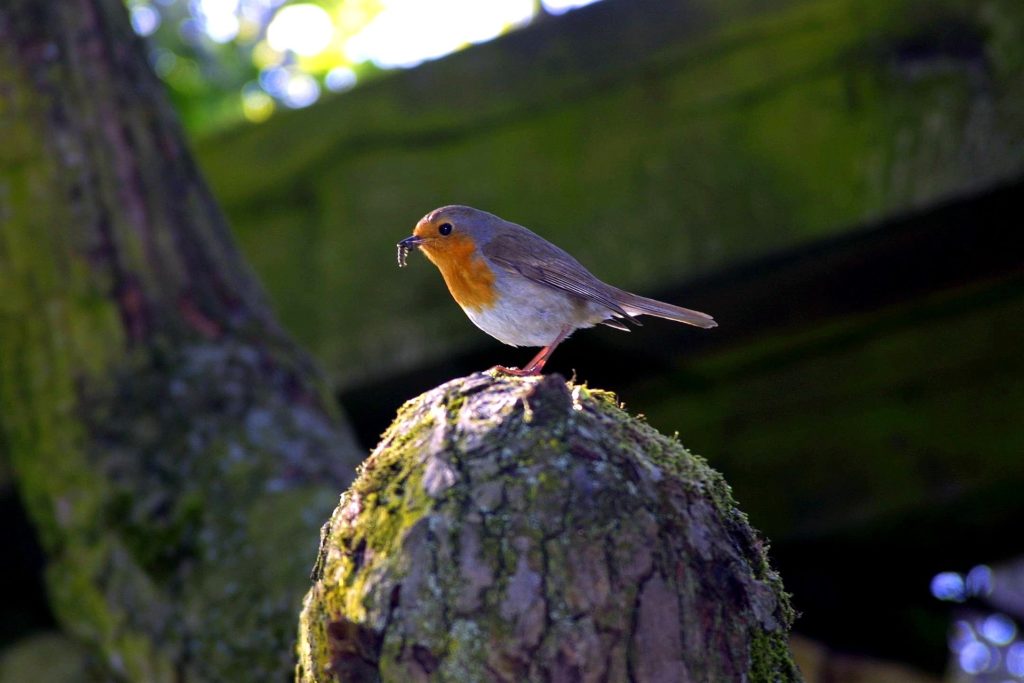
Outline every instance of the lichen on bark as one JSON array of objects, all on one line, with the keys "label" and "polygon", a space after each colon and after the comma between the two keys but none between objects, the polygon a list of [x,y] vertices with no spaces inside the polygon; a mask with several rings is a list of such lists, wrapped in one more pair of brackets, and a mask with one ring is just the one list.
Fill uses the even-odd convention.
[{"label": "lichen on bark", "polygon": [[73,0],[58,3],[6,0],[0,4],[0,128],[6,135],[0,154],[0,435],[21,498],[42,542],[50,604],[63,630],[85,645],[106,680],[172,683],[236,680],[280,681],[292,671],[293,621],[301,599],[306,555],[339,487],[348,484],[361,454],[325,376],[276,323],[268,302],[232,242],[229,229],[192,163],[178,124],[119,0]]},{"label": "lichen on bark", "polygon": [[439,387],[405,404],[325,526],[313,585],[306,597],[299,627],[297,681],[652,681],[798,681],[786,641],[793,614],[779,577],[768,565],[765,546],[736,507],[727,484],[705,461],[622,410],[611,394],[568,383],[557,376],[521,379],[476,374]]}]

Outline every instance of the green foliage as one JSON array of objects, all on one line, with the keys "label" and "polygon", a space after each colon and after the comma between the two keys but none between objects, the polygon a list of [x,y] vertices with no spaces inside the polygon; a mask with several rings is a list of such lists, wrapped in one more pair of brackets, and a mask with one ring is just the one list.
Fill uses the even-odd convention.
[{"label": "green foliage", "polygon": [[[370,63],[353,63],[345,51],[345,42],[369,23],[380,10],[380,0],[307,0],[300,2],[241,0],[237,3],[219,2],[125,0],[137,31],[147,36],[152,65],[167,86],[176,108],[187,128],[197,135],[250,121],[263,121],[278,107],[294,106],[283,88],[287,79],[311,77],[315,89],[327,89],[326,76],[332,69],[347,68],[360,80],[373,76],[379,70]],[[322,30],[334,33],[332,39],[316,55],[303,55],[287,49],[275,49],[267,40],[269,24],[287,7],[295,4],[314,5],[324,10]],[[272,69],[279,75],[274,85],[265,76]]]}]

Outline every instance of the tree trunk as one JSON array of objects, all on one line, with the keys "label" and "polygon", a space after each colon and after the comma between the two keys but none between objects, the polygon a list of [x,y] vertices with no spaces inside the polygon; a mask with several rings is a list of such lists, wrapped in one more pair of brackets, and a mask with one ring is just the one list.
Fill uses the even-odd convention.
[{"label": "tree trunk", "polygon": [[727,484],[698,457],[620,409],[609,394],[565,383],[560,377],[500,379],[480,374],[448,383],[406,404],[325,527],[320,556],[300,621],[298,682],[329,681],[629,681],[639,683],[695,681],[799,681],[786,644],[793,615],[778,576],[769,568],[764,547],[733,502]]},{"label": "tree trunk", "polygon": [[354,470],[358,451],[320,373],[277,327],[261,291],[233,245],[224,221],[190,159],[181,131],[130,27],[121,0],[4,0],[0,7],[0,426],[18,486],[48,555],[48,585],[54,610],[65,628],[99,649],[118,679],[156,681],[283,680],[292,666],[291,630],[316,526]]}]

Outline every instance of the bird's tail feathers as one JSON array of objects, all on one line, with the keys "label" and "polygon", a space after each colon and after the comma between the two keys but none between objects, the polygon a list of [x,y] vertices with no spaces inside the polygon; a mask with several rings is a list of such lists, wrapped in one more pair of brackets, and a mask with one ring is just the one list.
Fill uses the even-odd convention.
[{"label": "bird's tail feathers", "polygon": [[715,328],[717,324],[713,317],[704,313],[633,294],[618,289],[616,300],[630,316],[645,315],[650,315],[703,328]]}]

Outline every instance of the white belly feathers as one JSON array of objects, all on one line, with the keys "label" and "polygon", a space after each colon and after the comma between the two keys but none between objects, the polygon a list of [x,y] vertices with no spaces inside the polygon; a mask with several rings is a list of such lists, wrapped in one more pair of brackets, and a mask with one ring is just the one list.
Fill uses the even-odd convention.
[{"label": "white belly feathers", "polygon": [[[497,302],[491,306],[475,308],[463,307],[465,313],[475,325],[503,343],[514,346],[541,347],[552,343],[559,335],[567,321],[574,329],[593,326],[607,317],[607,312],[601,307],[550,287],[538,284],[521,277],[507,276],[498,278],[495,284],[498,290]],[[514,286],[509,282],[514,277]]]}]

